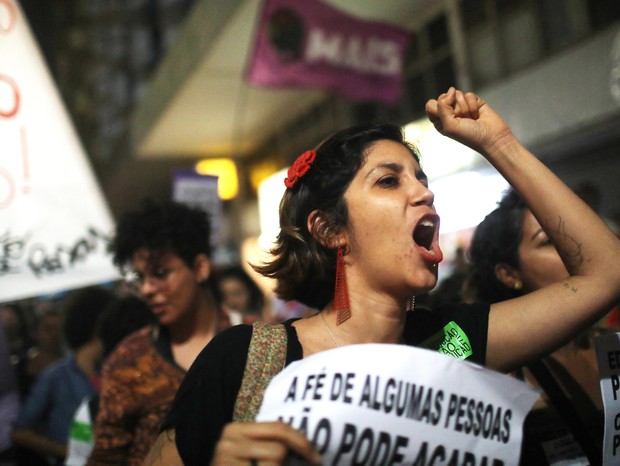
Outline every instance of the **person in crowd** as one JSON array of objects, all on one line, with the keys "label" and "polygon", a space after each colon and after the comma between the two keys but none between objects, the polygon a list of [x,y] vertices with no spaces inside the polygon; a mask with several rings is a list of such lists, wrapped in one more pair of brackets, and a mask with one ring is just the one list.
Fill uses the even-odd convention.
[{"label": "person in crowd", "polygon": [[9,342],[4,329],[3,320],[0,318],[0,374],[3,374],[0,378],[0,466],[16,466],[16,460],[15,453],[11,439],[11,428],[18,416],[20,401],[16,377],[10,359],[10,351]]},{"label": "person in crowd", "polygon": [[[551,354],[516,371],[515,375],[542,390],[542,396],[529,416],[525,428],[525,440],[521,460],[522,464],[553,464],[561,459],[568,464],[587,460],[592,464],[600,464],[603,438],[603,405],[600,388],[600,377],[593,338],[603,331],[593,326]],[[521,197],[511,189],[504,196],[496,209],[487,216],[476,229],[469,249],[470,275],[468,282],[475,292],[478,300],[490,303],[497,303],[528,294],[551,284],[568,279],[570,275],[550,238]]]},{"label": "person in crowd", "polygon": [[104,359],[111,354],[121,341],[134,332],[146,327],[156,325],[158,320],[150,308],[144,300],[133,294],[128,294],[120,297],[108,305],[101,316],[97,324],[96,334],[102,343]]},{"label": "person in crowd", "polygon": [[[601,215],[602,193],[600,187],[594,181],[582,181],[576,185],[573,189],[578,196],[596,212],[597,212],[615,234],[620,238],[620,224],[612,216]],[[616,328],[620,326],[620,301],[597,325],[609,328]]]},{"label": "person in crowd", "polygon": [[217,273],[217,280],[222,296],[222,304],[229,315],[232,324],[249,323],[259,320],[263,320],[263,312],[265,305],[265,297],[263,291],[249,274],[245,271],[241,265],[231,265],[220,269]]},{"label": "person in crowd", "polygon": [[573,189],[576,194],[598,214],[608,226],[616,235],[620,235],[620,225],[612,217],[601,214],[602,194],[600,187],[594,181],[583,181],[575,186]]},{"label": "person in crowd", "polygon": [[187,370],[203,347],[220,331],[230,326],[229,321],[219,305],[219,292],[211,277],[210,223],[207,214],[202,210],[173,202],[159,204],[147,200],[140,210],[125,213],[120,217],[112,243],[113,261],[120,270],[128,286],[145,301],[157,319],[157,325],[145,327],[124,339],[106,360],[102,370],[102,386],[99,409],[94,426],[95,444],[87,465],[111,464],[141,464],[158,435],[158,429]]},{"label": "person in crowd", "polygon": [[425,301],[416,298],[417,303],[423,302],[424,305],[431,308],[437,307],[445,303],[451,303],[455,304],[463,302],[472,302],[465,299],[463,289],[466,282],[468,273],[467,266],[467,262],[465,256],[465,251],[462,246],[458,246],[455,251],[455,256],[452,267],[446,277],[441,280],[438,284],[428,295]]},{"label": "person in crowd", "polygon": [[292,318],[300,318],[309,316],[315,314],[316,310],[296,300],[284,300],[274,297],[270,306],[270,311],[266,321],[273,324],[277,324]]},{"label": "person in crowd", "polygon": [[[419,309],[407,313],[413,296],[429,291],[437,283],[437,264],[443,259],[438,240],[439,218],[433,206],[434,199],[415,149],[404,141],[400,127],[383,124],[357,126],[340,131],[313,150],[303,153],[290,168],[280,208],[280,231],[269,262],[254,265],[263,275],[277,279],[276,293],[283,299],[296,299],[321,311],[314,316],[282,323],[286,338],[286,364],[325,350],[357,343],[402,343],[437,350],[443,341],[444,326],[458,325],[471,344],[465,359],[507,373],[563,345],[566,341],[598,319],[620,295],[620,243],[598,216],[518,141],[502,118],[479,96],[452,88],[426,104],[426,112],[439,132],[481,153],[524,198],[562,257],[569,275],[533,293],[499,303],[447,305],[429,312]],[[246,413],[235,410],[238,397],[252,335],[262,324],[236,326],[215,338],[202,352],[184,379],[160,435],[145,464],[165,465],[284,464],[291,453],[315,465],[322,461],[307,437],[284,422],[244,422]]]},{"label": "person in crowd", "polygon": [[95,394],[99,388],[99,374],[98,365],[102,356],[102,346],[95,334],[97,319],[107,304],[116,297],[112,292],[100,286],[92,286],[75,291],[67,296],[62,306],[64,338],[71,351],[69,355],[45,369],[36,380],[28,397],[23,405],[12,433],[13,442],[24,449],[30,450],[44,456],[50,464],[63,464],[67,451],[67,440],[73,414],[84,397]]},{"label": "person in crowd", "polygon": [[28,326],[22,309],[20,305],[16,303],[5,303],[0,305],[0,323],[2,323],[6,337],[11,360],[15,361],[23,356],[32,342],[29,335]]},{"label": "person in crowd", "polygon": [[16,376],[21,399],[24,400],[29,393],[32,385],[40,373],[51,364],[65,356],[65,350],[62,332],[62,317],[58,309],[50,308],[45,309],[38,313],[31,331],[26,318],[26,308],[18,303],[8,303],[0,306],[0,317],[5,325],[11,353],[11,360]]},{"label": "person in crowd", "polygon": [[24,368],[25,376],[29,382],[29,387],[43,371],[48,366],[65,356],[65,352],[62,325],[62,316],[57,308],[50,308],[42,311],[36,319],[33,331],[33,335],[34,345],[28,349],[26,363]]},{"label": "person in crowd", "polygon": [[[146,326],[156,324],[155,317],[146,303],[135,295],[126,295],[110,302],[100,316],[96,326],[96,335],[101,342],[103,350],[102,360],[104,360],[126,336]],[[86,396],[74,414],[68,441],[68,452],[65,466],[81,466],[86,464],[94,445],[93,423],[98,411],[99,403],[99,397],[98,393],[91,396]]]},{"label": "person in crowd", "polygon": [[2,324],[6,335],[9,354],[12,369],[16,376],[20,398],[23,400],[27,396],[32,382],[26,372],[28,361],[28,349],[32,347],[33,343],[23,309],[18,303],[5,303],[0,306],[0,321]]}]

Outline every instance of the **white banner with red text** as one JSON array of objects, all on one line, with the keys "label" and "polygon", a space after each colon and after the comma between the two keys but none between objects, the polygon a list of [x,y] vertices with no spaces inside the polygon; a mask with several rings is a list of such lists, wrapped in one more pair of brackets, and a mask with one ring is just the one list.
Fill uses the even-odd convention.
[{"label": "white banner with red text", "polygon": [[0,302],[36,296],[113,280],[118,277],[107,249],[113,224],[110,213],[79,140],[19,4],[13,0],[0,0]]}]

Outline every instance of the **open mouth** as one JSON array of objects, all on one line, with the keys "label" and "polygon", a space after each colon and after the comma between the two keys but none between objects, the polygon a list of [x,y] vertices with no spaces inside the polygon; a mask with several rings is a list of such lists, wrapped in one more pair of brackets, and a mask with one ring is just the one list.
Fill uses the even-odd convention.
[{"label": "open mouth", "polygon": [[438,238],[439,217],[435,215],[429,215],[422,217],[416,226],[413,233],[413,239],[415,243],[419,248],[423,254],[426,260],[436,263],[440,262],[443,258],[442,252],[439,246],[437,238]]},{"label": "open mouth", "polygon": [[436,224],[434,220],[430,218],[423,218],[416,227],[414,231],[413,238],[416,243],[421,246],[430,251],[434,238],[436,229]]}]

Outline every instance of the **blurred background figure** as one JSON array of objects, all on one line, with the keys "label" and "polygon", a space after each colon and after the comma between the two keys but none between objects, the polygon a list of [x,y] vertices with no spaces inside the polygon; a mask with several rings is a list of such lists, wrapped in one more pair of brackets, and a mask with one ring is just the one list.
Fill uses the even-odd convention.
[{"label": "blurred background figure", "polygon": [[280,323],[292,318],[301,318],[308,317],[316,313],[318,311],[296,300],[282,300],[274,296],[271,307],[271,311],[267,320],[271,324]]},{"label": "blurred background figure", "polygon": [[28,350],[23,370],[24,379],[23,384],[24,393],[28,393],[32,384],[45,368],[65,356],[65,351],[62,324],[62,317],[58,309],[52,308],[43,310],[36,320],[32,334],[33,344]]},{"label": "blurred background figure", "polygon": [[263,291],[241,265],[233,265],[220,269],[217,273],[217,279],[222,298],[222,304],[225,310],[228,314],[232,324],[250,323],[260,320],[264,320],[265,297]]},{"label": "blurred background figure", "polygon": [[12,364],[16,364],[19,359],[25,357],[27,350],[32,343],[28,330],[28,326],[23,312],[18,304],[14,303],[8,303],[0,305],[0,321],[4,330]]},{"label": "blurred background figure", "polygon": [[29,326],[26,309],[18,303],[7,303],[0,306],[0,318],[4,326],[8,342],[11,362],[17,381],[20,396],[23,400],[27,396],[34,381],[37,377],[46,367],[62,358],[65,354],[65,350],[62,329],[62,316],[58,310],[50,307],[43,309],[40,313],[34,312],[34,324]]},{"label": "blurred background figure", "polygon": [[[613,218],[617,216],[612,212],[612,216],[605,216],[601,214],[600,210],[602,194],[598,185],[592,182],[583,182],[576,186],[574,190],[576,194],[590,206],[594,211],[598,213],[612,231],[620,238],[620,226],[619,219]],[[603,327],[614,328],[620,327],[620,302],[598,324]]]},{"label": "blurred background figure", "polygon": [[601,214],[601,200],[602,194],[598,185],[593,182],[582,182],[574,188],[575,193],[595,211],[606,222],[608,226],[616,235],[620,235],[620,225],[612,217],[606,216]]},{"label": "blurred background figure", "polygon": [[[127,295],[109,303],[98,319],[96,334],[103,347],[103,361],[126,336],[142,328],[156,323],[155,317],[144,301],[134,295]],[[86,464],[94,445],[93,425],[98,411],[99,403],[99,395],[95,394],[84,398],[74,415],[68,441],[68,450],[66,466],[80,466]]]},{"label": "blurred background figure", "polygon": [[75,291],[67,296],[62,306],[64,338],[71,351],[68,355],[45,369],[37,378],[30,393],[24,403],[12,434],[12,440],[19,447],[17,451],[19,464],[63,464],[67,450],[67,440],[72,419],[76,409],[84,397],[94,395],[99,387],[98,365],[103,353],[103,348],[95,333],[97,320],[104,309],[115,297],[113,293],[101,287],[94,286]]},{"label": "blurred background figure", "polygon": [[0,322],[4,330],[10,363],[17,380],[19,394],[22,398],[27,394],[29,387],[25,371],[28,350],[32,343],[28,330],[28,326],[21,307],[15,303],[0,304]]},{"label": "blurred background figure", "polygon": [[416,296],[416,306],[428,307],[432,309],[436,308],[444,304],[469,303],[474,303],[473,299],[465,299],[464,293],[464,289],[468,274],[466,255],[465,250],[462,246],[458,246],[455,251],[453,264],[450,271],[447,276],[440,281],[436,288],[425,295],[420,296]]},{"label": "blurred background figure", "polygon": [[[604,329],[592,328],[552,354],[517,371],[514,375],[543,390],[542,395],[528,416],[524,428],[524,440],[521,461],[522,465],[573,464],[601,464],[601,448],[603,437],[603,407],[600,389],[598,365],[593,340]],[[554,246],[526,205],[513,190],[503,196],[498,208],[489,214],[477,228],[473,236],[469,252],[471,271],[466,292],[473,293],[481,301],[495,303],[533,292],[547,285],[566,279],[569,275]]]},{"label": "blurred background figure", "polygon": [[0,320],[0,427],[0,466],[12,466],[16,465],[15,451],[12,446],[11,435],[11,428],[17,417],[19,410],[19,397],[17,383],[10,359],[10,350],[7,338],[4,329],[3,320]]},{"label": "blurred background figure", "polygon": [[140,465],[157,437],[160,424],[167,413],[182,379],[198,354],[218,332],[230,326],[230,322],[220,305],[219,290],[212,275],[210,233],[211,227],[208,215],[203,210],[175,202],[155,203],[147,200],[140,209],[126,213],[119,218],[111,247],[115,265],[120,269],[128,288],[145,302],[157,320],[157,325],[143,328],[125,338],[106,359],[102,371],[102,385],[99,408],[94,427],[95,443],[87,464],[92,465]]},{"label": "blurred background figure", "polygon": [[143,300],[136,296],[132,295],[126,295],[115,300],[109,303],[101,316],[97,325],[96,335],[100,339],[103,346],[103,353],[104,359],[108,356],[125,337],[137,330],[157,323],[157,319],[151,310]]}]

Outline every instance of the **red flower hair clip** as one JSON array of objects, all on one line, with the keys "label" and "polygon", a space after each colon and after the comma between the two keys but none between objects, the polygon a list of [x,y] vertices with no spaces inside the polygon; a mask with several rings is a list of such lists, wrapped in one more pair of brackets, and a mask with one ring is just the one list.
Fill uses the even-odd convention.
[{"label": "red flower hair clip", "polygon": [[311,167],[315,159],[316,155],[316,151],[311,150],[305,152],[298,157],[293,164],[289,169],[287,173],[287,178],[285,178],[284,183],[287,188],[292,188],[297,182],[297,181],[307,173]]}]

